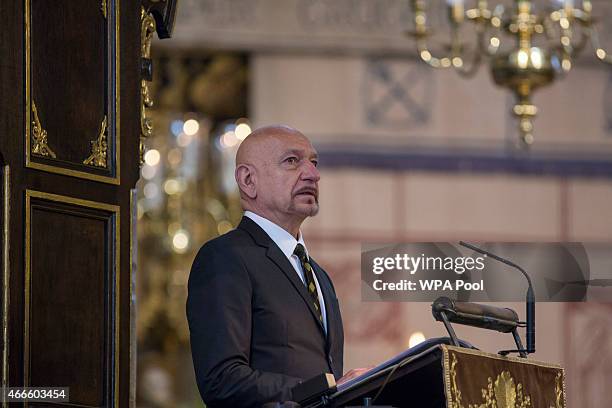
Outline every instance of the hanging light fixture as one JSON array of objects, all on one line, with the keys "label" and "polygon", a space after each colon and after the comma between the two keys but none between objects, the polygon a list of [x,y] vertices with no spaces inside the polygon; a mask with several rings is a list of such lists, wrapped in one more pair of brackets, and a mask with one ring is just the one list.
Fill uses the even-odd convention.
[{"label": "hanging light fixture", "polygon": [[[612,56],[602,48],[594,24],[591,0],[552,0],[545,12],[536,13],[531,0],[515,0],[512,8],[508,10],[500,3],[491,9],[487,0],[477,0],[475,8],[466,9],[464,0],[446,0],[450,30],[450,42],[448,55],[435,56],[428,44],[433,33],[428,24],[426,0],[411,0],[414,17],[415,29],[408,34],[415,39],[419,57],[433,68],[453,68],[466,77],[474,75],[483,60],[488,60],[494,81],[497,85],[508,88],[515,94],[516,100],[512,113],[518,119],[521,145],[527,147],[534,142],[532,121],[538,110],[532,102],[533,91],[552,82],[559,76],[569,72],[573,61],[589,42],[594,49],[596,58],[612,65]],[[474,25],[475,43],[471,45],[471,53],[463,42],[460,32],[467,20]],[[508,36],[514,37],[514,46],[504,47]]]}]

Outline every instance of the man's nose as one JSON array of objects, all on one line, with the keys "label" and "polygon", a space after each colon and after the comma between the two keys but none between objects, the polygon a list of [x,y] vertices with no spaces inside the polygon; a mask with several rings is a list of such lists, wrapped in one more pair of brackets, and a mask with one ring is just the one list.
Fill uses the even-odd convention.
[{"label": "man's nose", "polygon": [[315,165],[315,164],[309,161],[305,164],[302,174],[302,179],[317,182],[320,180],[320,173],[318,169]]}]

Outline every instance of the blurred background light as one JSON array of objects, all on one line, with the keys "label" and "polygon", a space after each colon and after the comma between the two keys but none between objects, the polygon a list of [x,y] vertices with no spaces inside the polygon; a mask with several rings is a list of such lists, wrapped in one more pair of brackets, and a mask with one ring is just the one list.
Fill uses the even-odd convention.
[{"label": "blurred background light", "polygon": [[227,131],[222,135],[221,139],[221,143],[223,147],[232,147],[238,144],[239,142],[235,132],[233,131]]},{"label": "blurred background light", "polygon": [[159,194],[159,190],[158,186],[154,183],[153,182],[149,182],[144,186],[143,193],[144,191],[144,196],[149,199],[154,199]]},{"label": "blurred background light", "polygon": [[182,120],[174,120],[173,122],[172,120],[170,127],[171,131],[174,136],[177,136],[183,131],[184,125]]},{"label": "blurred background light", "polygon": [[146,164],[150,166],[155,166],[159,164],[160,158],[160,154],[158,150],[154,149],[151,149],[146,152],[144,157],[145,161]]},{"label": "blurred background light", "polygon": [[190,135],[186,133],[180,133],[177,138],[177,144],[182,147],[186,147],[187,146],[191,143],[192,139],[192,135]]},{"label": "blurred background light", "polygon": [[184,123],[183,128],[183,132],[187,135],[192,136],[196,134],[199,130],[199,124],[197,120],[193,119],[189,119]]},{"label": "blurred background light", "polygon": [[172,239],[172,245],[174,250],[179,253],[184,253],[188,247],[190,240],[187,231],[183,229],[179,229],[174,235]]},{"label": "blurred background light", "polygon": [[238,139],[242,141],[243,140],[251,133],[251,128],[248,124],[244,123],[241,123],[237,125],[235,130],[235,134]]},{"label": "blurred background light", "polygon": [[145,163],[141,170],[141,174],[144,179],[149,180],[153,178],[155,176],[156,172],[156,167],[152,166],[149,165]]},{"label": "blurred background light", "polygon": [[425,336],[423,332],[417,331],[412,334],[409,338],[408,345],[409,347],[413,347],[425,341]]}]

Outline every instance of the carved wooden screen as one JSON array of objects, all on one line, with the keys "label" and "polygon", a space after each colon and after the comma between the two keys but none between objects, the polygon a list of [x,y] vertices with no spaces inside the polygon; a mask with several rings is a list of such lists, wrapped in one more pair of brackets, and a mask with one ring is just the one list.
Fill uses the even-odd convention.
[{"label": "carved wooden screen", "polygon": [[0,35],[0,146],[2,222],[2,386],[70,386],[70,405],[80,407],[127,407],[130,403],[130,335],[132,227],[132,193],[139,173],[139,140],[141,132],[141,4],[137,1],[115,0],[0,0],[0,10],[4,23]]}]

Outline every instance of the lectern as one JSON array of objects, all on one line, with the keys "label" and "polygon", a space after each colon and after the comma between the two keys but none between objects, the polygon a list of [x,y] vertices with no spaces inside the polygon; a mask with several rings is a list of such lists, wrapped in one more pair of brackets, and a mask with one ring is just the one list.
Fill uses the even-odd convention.
[{"label": "lectern", "polygon": [[451,346],[445,337],[429,340],[399,355],[362,376],[339,386],[336,392],[304,406],[308,408],[331,407],[363,407],[367,397],[372,406],[409,408],[565,408],[564,370],[560,366],[523,358],[497,355],[480,351],[473,348]]}]

